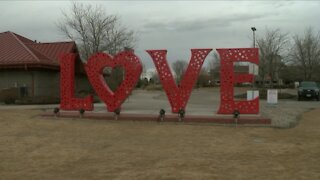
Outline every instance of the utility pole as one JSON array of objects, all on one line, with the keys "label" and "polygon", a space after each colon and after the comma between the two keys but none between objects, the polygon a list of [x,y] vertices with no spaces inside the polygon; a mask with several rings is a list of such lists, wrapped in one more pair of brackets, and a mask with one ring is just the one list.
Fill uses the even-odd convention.
[{"label": "utility pole", "polygon": [[253,48],[255,48],[255,34],[256,28],[255,27],[251,27],[251,29],[253,32]]},{"label": "utility pole", "polygon": [[[254,99],[254,95],[255,83],[255,66],[253,63],[252,68],[253,77],[252,90],[252,101]],[[251,29],[253,33],[253,48],[255,48],[255,34],[256,28],[255,27],[251,27]]]}]

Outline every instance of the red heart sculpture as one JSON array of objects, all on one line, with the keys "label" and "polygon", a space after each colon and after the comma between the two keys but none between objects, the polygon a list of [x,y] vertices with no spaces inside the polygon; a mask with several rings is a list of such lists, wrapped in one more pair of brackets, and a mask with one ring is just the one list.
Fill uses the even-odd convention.
[{"label": "red heart sculpture", "polygon": [[[90,82],[98,96],[104,101],[107,106],[107,110],[110,112],[114,112],[115,110],[120,109],[121,105],[130,94],[133,89],[138,81],[142,70],[142,66],[140,60],[133,52],[129,51],[124,51],[119,53],[113,57],[111,55],[104,53],[98,53],[90,57],[85,66],[86,73]],[[107,67],[115,68],[117,66],[121,66],[125,71],[125,78],[114,93],[106,83],[102,73],[104,68]]]}]

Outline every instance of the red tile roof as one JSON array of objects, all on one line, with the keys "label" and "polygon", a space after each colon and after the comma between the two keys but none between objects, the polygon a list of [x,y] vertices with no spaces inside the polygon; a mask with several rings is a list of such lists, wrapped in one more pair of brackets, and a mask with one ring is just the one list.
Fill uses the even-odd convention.
[{"label": "red tile roof", "polygon": [[76,46],[74,42],[64,42],[42,43],[37,43],[29,39],[12,32],[8,31],[6,32],[0,33],[0,68],[8,68],[12,67],[21,68],[34,67],[59,69],[59,62],[58,58],[61,53],[75,52],[77,51]]}]

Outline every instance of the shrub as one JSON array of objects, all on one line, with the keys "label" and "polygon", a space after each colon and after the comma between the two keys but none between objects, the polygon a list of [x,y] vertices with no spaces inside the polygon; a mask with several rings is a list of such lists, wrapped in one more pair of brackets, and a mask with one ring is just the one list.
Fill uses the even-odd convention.
[{"label": "shrub", "polygon": [[163,90],[162,85],[150,84],[149,85],[145,87],[145,90],[151,91],[154,90],[152,91],[157,90]]},{"label": "shrub", "polygon": [[15,98],[11,97],[7,97],[4,99],[4,103],[7,104],[14,104],[15,102]]}]

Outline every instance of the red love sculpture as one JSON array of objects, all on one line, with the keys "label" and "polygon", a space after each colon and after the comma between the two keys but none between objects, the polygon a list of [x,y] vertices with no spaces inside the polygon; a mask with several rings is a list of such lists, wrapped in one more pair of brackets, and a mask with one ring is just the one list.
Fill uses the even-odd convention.
[{"label": "red love sculpture", "polygon": [[250,62],[255,64],[259,64],[259,52],[258,48],[239,48],[237,49],[217,49],[221,59],[220,80],[221,85],[220,90],[220,107],[217,114],[232,114],[236,109],[242,114],[255,114],[259,113],[259,97],[249,101],[234,101],[234,83],[253,82],[253,75],[249,74],[234,74],[234,62]]},{"label": "red love sculpture", "polygon": [[74,91],[75,87],[74,83],[75,77],[75,70],[74,70],[76,58],[77,55],[72,53],[68,53],[70,54],[64,54],[59,57],[60,61],[60,97],[61,101],[60,104],[60,108],[64,110],[78,110],[83,109],[88,111],[93,110],[93,98],[91,95],[86,97],[87,98],[78,98],[74,97]]},{"label": "red love sculpture", "polygon": [[[99,97],[104,101],[107,106],[107,110],[110,112],[114,112],[115,110],[120,109],[121,105],[130,94],[133,89],[138,81],[142,70],[142,66],[140,60],[133,52],[129,51],[124,51],[119,53],[113,57],[110,55],[103,53],[98,53],[90,57],[85,66],[85,69],[87,73],[88,78],[92,86]],[[114,93],[107,85],[103,76],[103,68],[108,67],[114,68],[118,66],[122,67],[125,71],[125,76],[122,82]]]},{"label": "red love sculpture", "polygon": [[173,113],[178,113],[180,109],[185,110],[186,105],[188,101],[192,90],[197,79],[202,66],[204,61],[206,57],[212,49],[191,49],[191,59],[187,69],[178,87],[175,82],[172,74],[168,65],[166,57],[167,51],[165,50],[149,50],[147,51],[152,58],[157,70],[162,85],[166,93],[170,103],[171,107]]}]

